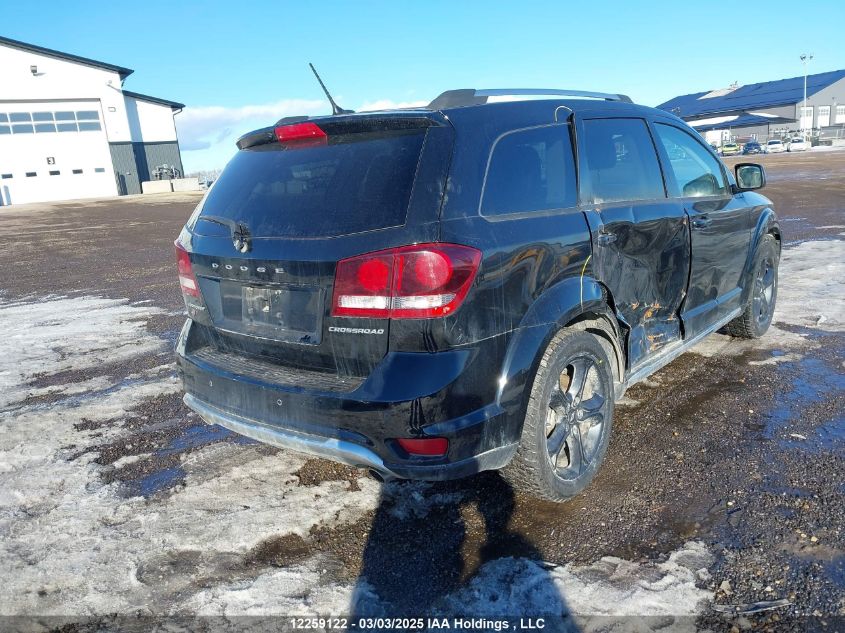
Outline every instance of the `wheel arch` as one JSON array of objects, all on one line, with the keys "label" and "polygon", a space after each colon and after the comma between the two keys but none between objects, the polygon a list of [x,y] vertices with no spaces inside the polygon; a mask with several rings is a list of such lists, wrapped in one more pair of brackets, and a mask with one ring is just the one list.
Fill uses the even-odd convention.
[{"label": "wheel arch", "polygon": [[779,253],[782,248],[782,242],[781,231],[777,217],[775,213],[770,207],[767,207],[760,213],[750,241],[746,261],[743,269],[741,281],[743,290],[742,295],[742,303],[744,304],[750,296],[751,288],[750,278],[753,274],[754,267],[758,250],[761,243],[766,236],[770,235],[774,237],[777,242]]},{"label": "wheel arch", "polygon": [[624,378],[626,364],[623,327],[616,318],[612,305],[612,299],[607,289],[591,276],[570,277],[549,288],[532,304],[509,342],[499,381],[497,401],[504,410],[511,414],[521,428],[534,377],[544,353],[555,334],[562,328],[568,327],[587,331],[595,335],[610,359],[614,376],[615,396],[619,397]]}]

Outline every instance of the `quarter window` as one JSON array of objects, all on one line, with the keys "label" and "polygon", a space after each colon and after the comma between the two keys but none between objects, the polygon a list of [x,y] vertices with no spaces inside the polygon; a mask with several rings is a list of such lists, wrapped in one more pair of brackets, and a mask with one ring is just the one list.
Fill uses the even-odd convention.
[{"label": "quarter window", "polygon": [[486,176],[480,213],[487,216],[575,207],[577,196],[574,160],[568,125],[551,125],[512,132],[501,137],[493,147]]},{"label": "quarter window", "polygon": [[591,182],[594,202],[632,201],[664,198],[666,194],[660,169],[654,146],[644,119],[594,119],[585,121],[585,149]]},{"label": "quarter window", "polygon": [[676,188],[672,195],[684,197],[699,197],[723,195],[727,190],[723,174],[718,160],[690,135],[676,127],[657,123],[655,127],[657,135],[667,154],[670,168],[674,176]]}]

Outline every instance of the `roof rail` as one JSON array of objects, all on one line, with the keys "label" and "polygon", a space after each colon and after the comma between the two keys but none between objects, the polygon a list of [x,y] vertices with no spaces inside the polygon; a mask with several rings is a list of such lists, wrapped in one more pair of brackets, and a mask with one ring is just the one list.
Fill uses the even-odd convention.
[{"label": "roof rail", "polygon": [[432,101],[428,107],[432,109],[441,109],[451,107],[485,104],[490,97],[529,96],[536,96],[590,98],[633,103],[627,95],[577,90],[559,89],[535,89],[465,89],[451,90],[444,92]]}]

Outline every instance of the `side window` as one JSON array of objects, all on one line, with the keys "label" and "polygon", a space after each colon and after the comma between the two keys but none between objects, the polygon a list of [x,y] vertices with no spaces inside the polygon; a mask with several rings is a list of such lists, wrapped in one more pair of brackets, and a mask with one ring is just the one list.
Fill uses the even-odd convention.
[{"label": "side window", "polygon": [[641,119],[593,119],[584,121],[585,136],[584,147],[591,180],[594,202],[631,201],[662,198],[666,196],[661,172],[654,146],[645,121]]},{"label": "side window", "polygon": [[689,134],[673,126],[657,123],[655,127],[659,139],[665,149],[669,159],[669,163],[679,190],[674,194],[683,197],[700,197],[722,195],[726,193],[727,189],[723,174],[717,159]]},{"label": "side window", "polygon": [[555,209],[575,206],[577,202],[575,167],[568,125],[553,125],[512,132],[501,137],[493,147],[487,171],[480,213],[487,216]]}]

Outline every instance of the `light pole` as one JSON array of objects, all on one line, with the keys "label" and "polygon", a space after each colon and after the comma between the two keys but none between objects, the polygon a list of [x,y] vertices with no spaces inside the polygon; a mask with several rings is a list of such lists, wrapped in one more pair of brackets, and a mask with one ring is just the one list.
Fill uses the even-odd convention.
[{"label": "light pole", "polygon": [[[802,135],[806,141],[807,133],[804,124],[804,119],[807,106],[807,65],[813,58],[813,54],[800,54],[800,59],[804,67],[804,76],[803,99],[803,105],[800,118]],[[812,123],[812,116],[811,118],[811,125]]]}]

